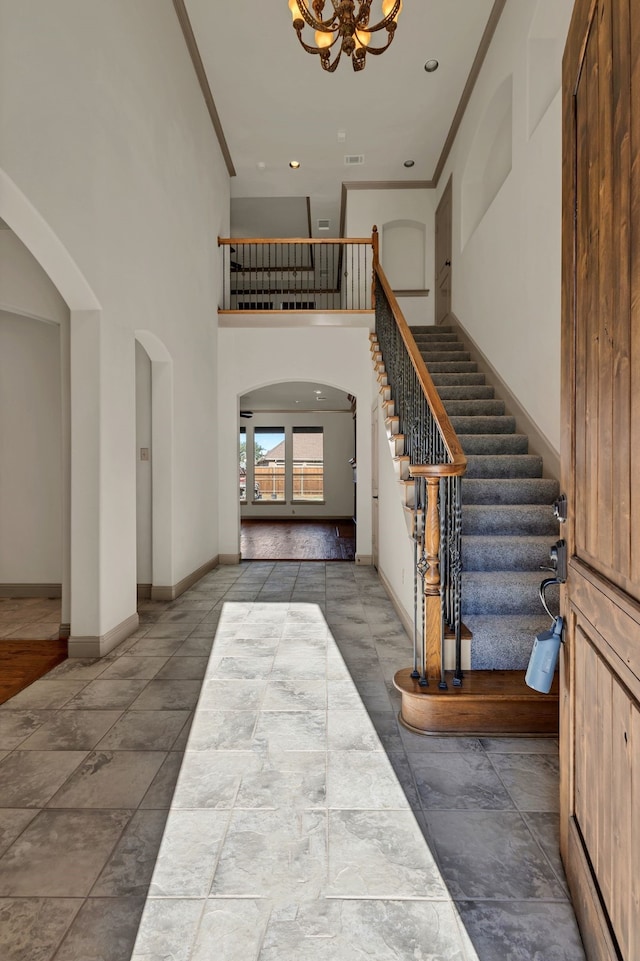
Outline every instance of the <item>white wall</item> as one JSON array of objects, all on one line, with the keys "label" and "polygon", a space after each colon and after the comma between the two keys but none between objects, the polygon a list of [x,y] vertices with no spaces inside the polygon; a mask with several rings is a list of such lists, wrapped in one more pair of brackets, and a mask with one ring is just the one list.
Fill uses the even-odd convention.
[{"label": "white wall", "polygon": [[[151,384],[152,372],[151,360],[142,346],[136,341],[135,348],[136,378],[135,384],[136,396],[136,479],[137,496],[136,500],[137,562],[137,584],[151,585],[153,581],[152,546],[152,478],[151,474],[152,426],[152,388]],[[142,448],[149,452],[149,460],[143,460],[141,453]]]},{"label": "white wall", "polygon": [[[372,190],[348,190],[347,197],[345,232],[347,237],[370,236],[373,225],[378,227],[380,239],[380,260],[383,270],[387,271],[384,247],[384,225],[400,222],[413,222],[424,226],[424,285],[429,291],[428,297],[399,297],[399,304],[408,324],[433,324],[434,310],[434,220],[435,214],[434,191],[426,188],[400,188]],[[396,257],[389,261],[389,282],[395,286],[392,274]],[[404,278],[399,277],[400,282],[404,288]]]},{"label": "white wall", "polygon": [[58,325],[0,311],[0,507],[0,584],[60,584],[62,580],[62,470],[60,329]]},{"label": "white wall", "polygon": [[255,427],[284,427],[287,443],[291,443],[291,431],[292,427],[323,427],[324,485],[324,504],[280,502],[272,502],[266,499],[251,504],[252,486],[248,488],[249,502],[241,508],[242,517],[259,517],[265,519],[272,517],[323,518],[352,517],[354,510],[354,493],[353,474],[349,459],[355,456],[355,436],[354,421],[351,412],[269,413],[255,410],[252,419],[242,421],[249,434]]},{"label": "white wall", "polygon": [[[173,465],[172,573],[174,584],[217,554],[216,439],[216,327],[218,295],[217,234],[228,234],[229,180],[171,0],[58,0],[30,0],[23,4],[0,0],[2,82],[0,86],[0,168],[43,219],[76,267],[101,310],[72,318],[72,461],[74,553],[73,634],[100,635],[129,619],[136,607],[135,334],[137,328],[153,331],[173,359]],[[0,215],[15,227],[5,209]]]},{"label": "white wall", "polygon": [[[560,444],[559,401],[560,347],[561,201],[561,55],[574,0],[541,0],[537,3],[508,0],[438,187],[438,200],[451,174],[453,178],[452,310],[557,452]],[[464,209],[465,177],[470,177],[479,131],[497,90],[512,76],[511,171],[468,239],[463,236],[462,226],[473,212]],[[544,69],[532,69],[543,57]]]},{"label": "white wall", "polygon": [[238,442],[239,397],[268,384],[288,382],[292,379],[326,384],[356,396],[356,456],[358,466],[356,559],[369,559],[371,554],[371,447],[370,412],[372,400],[371,367],[368,326],[346,328],[328,326],[307,328],[220,328],[219,333],[219,433],[220,555],[230,560],[239,555]]}]

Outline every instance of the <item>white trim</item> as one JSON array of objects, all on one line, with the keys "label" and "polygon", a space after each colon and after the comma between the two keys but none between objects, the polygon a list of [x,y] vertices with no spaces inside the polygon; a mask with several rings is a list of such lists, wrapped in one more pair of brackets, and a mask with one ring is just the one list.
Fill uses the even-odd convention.
[{"label": "white trim", "polygon": [[217,555],[186,576],[175,585],[163,586],[152,585],[151,590],[151,599],[155,601],[170,601],[174,600],[192,586],[204,576],[219,565],[221,558]]},{"label": "white trim", "polygon": [[99,658],[107,654],[137,629],[139,622],[138,614],[136,612],[103,635],[91,636],[69,637],[68,646],[68,653],[69,657]]}]

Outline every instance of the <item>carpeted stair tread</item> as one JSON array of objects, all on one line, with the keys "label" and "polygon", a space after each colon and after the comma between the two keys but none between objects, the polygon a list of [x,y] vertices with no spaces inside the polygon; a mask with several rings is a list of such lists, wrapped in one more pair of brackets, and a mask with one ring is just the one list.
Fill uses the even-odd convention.
[{"label": "carpeted stair tread", "polygon": [[548,629],[551,623],[547,615],[541,610],[539,614],[517,615],[466,615],[465,624],[473,634],[471,650],[471,668],[477,670],[526,670],[534,639],[537,634]]},{"label": "carpeted stair tread", "polygon": [[425,363],[430,373],[473,373],[477,372],[477,363],[472,361],[442,361],[438,362],[430,361]]},{"label": "carpeted stair tread", "polygon": [[471,361],[470,353],[467,351],[459,351],[449,350],[448,348],[442,349],[439,347],[433,350],[420,346],[420,352],[426,364],[446,362],[463,363]]},{"label": "carpeted stair tread", "polygon": [[442,386],[484,385],[486,379],[484,374],[480,372],[455,372],[451,373],[433,373],[431,374],[434,385],[439,389]]},{"label": "carpeted stair tread", "polygon": [[492,479],[515,478],[538,478],[542,476],[543,462],[540,456],[529,454],[514,454],[483,455],[473,454],[467,457],[467,471],[465,477],[470,478],[488,478]]},{"label": "carpeted stair tread", "polygon": [[468,351],[462,343],[453,337],[449,340],[432,340],[430,339],[416,340],[416,343],[421,353],[448,352],[456,354],[460,353],[464,353],[468,355]]},{"label": "carpeted stair tread", "polygon": [[516,428],[515,417],[507,415],[501,415],[491,416],[487,415],[479,416],[466,416],[451,415],[450,420],[452,425],[457,434],[499,434],[514,433]]},{"label": "carpeted stair tread", "polygon": [[504,401],[497,399],[459,400],[444,400],[443,402],[449,416],[503,416],[505,412],[505,406]]},{"label": "carpeted stair tread", "polygon": [[462,514],[462,534],[528,535],[543,536],[547,539],[548,547],[558,536],[558,524],[550,504],[474,504],[464,503]]},{"label": "carpeted stair tread", "polygon": [[484,478],[462,477],[462,505],[480,504],[505,505],[527,504],[550,505],[559,495],[559,485],[556,480],[548,478]]},{"label": "carpeted stair tread", "polygon": [[464,535],[462,541],[462,562],[464,571],[515,571],[538,570],[549,561],[549,536],[505,535],[483,534],[481,535]]},{"label": "carpeted stair tread", "polygon": [[447,400],[481,400],[494,399],[494,389],[491,385],[481,384],[456,384],[454,385],[442,385],[438,386],[438,393],[443,401]]},{"label": "carpeted stair tread", "polygon": [[462,575],[462,617],[466,624],[466,614],[503,614],[507,615],[540,613],[541,605],[538,592],[543,575],[538,569],[534,571],[464,571]]},{"label": "carpeted stair tread", "polygon": [[466,454],[528,454],[528,435],[513,433],[511,434],[457,434],[463,450]]},{"label": "carpeted stair tread", "polygon": [[437,336],[445,334],[457,336],[457,331],[450,325],[417,325],[409,327],[414,337],[419,336]]}]

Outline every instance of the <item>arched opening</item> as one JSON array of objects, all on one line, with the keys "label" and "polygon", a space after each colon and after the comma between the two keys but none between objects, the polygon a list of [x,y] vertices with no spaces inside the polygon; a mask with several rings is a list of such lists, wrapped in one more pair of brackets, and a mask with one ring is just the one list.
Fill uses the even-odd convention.
[{"label": "arched opening", "polygon": [[238,451],[238,496],[240,503],[241,557],[246,560],[355,560],[355,397],[327,384],[304,382],[286,382],[260,387],[239,397]]}]

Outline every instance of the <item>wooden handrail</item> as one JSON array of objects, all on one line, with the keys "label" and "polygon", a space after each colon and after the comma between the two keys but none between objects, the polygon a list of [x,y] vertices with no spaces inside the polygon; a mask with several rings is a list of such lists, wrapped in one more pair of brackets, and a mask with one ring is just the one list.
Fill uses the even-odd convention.
[{"label": "wooden handrail", "polygon": [[377,245],[374,243],[374,271],[383,289],[398,328],[424,394],[427,400],[451,460],[449,464],[436,464],[410,465],[411,476],[461,476],[466,472],[467,460],[451,422],[402,312],[377,257]]},{"label": "wooden handrail", "polygon": [[371,237],[365,238],[255,238],[224,238],[218,237],[218,246],[227,245],[233,245],[252,244],[256,245],[277,244],[281,245],[298,244],[316,245],[329,244],[334,245],[338,244],[349,245],[366,245],[371,246],[372,242]]}]

